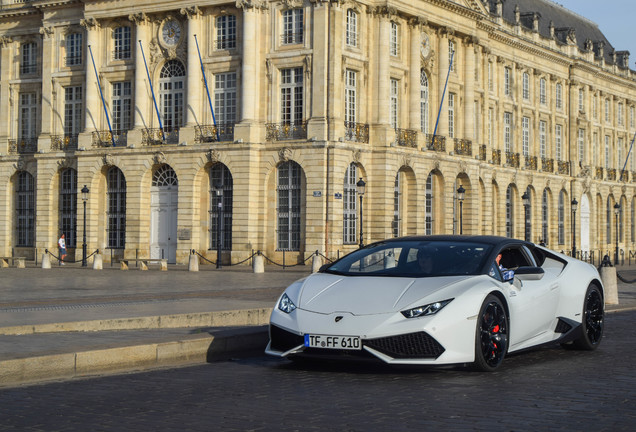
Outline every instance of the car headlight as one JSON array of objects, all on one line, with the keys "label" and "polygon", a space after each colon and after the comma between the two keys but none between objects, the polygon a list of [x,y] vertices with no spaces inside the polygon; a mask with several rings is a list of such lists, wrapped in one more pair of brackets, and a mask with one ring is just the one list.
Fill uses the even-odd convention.
[{"label": "car headlight", "polygon": [[454,299],[449,299],[443,301],[437,302],[414,308],[400,312],[407,318],[414,318],[424,316],[432,315],[438,312]]},{"label": "car headlight", "polygon": [[278,309],[284,312],[289,314],[290,313],[297,308],[296,306],[288,296],[285,292],[278,303]]}]

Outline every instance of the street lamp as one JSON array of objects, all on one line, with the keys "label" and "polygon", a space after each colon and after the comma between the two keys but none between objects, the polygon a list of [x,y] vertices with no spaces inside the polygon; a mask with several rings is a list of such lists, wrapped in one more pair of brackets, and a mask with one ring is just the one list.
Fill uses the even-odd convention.
[{"label": "street lamp", "polygon": [[223,200],[223,186],[220,182],[215,185],[215,188],[217,199],[217,257],[216,268],[218,269],[222,267],[221,261],[222,247],[222,226]]},{"label": "street lamp", "polygon": [[365,191],[366,184],[362,178],[356,183],[357,188],[357,192],[359,196],[360,202],[360,234],[359,247],[362,248],[363,246],[363,206],[362,204]]},{"label": "street lamp", "polygon": [[618,265],[619,247],[619,242],[618,223],[618,219],[621,207],[619,203],[615,203],[614,208],[615,215],[616,239],[616,245],[614,265]]},{"label": "street lamp", "polygon": [[572,220],[572,257],[576,257],[576,241],[575,237],[576,225],[576,213],[578,205],[578,201],[574,198],[571,202]]},{"label": "street lamp", "polygon": [[461,184],[457,190],[457,199],[459,200],[460,210],[460,235],[464,234],[463,233],[463,202],[465,198],[465,193],[466,191]]},{"label": "street lamp", "polygon": [[88,198],[89,190],[85,184],[81,190],[83,205],[83,235],[82,258],[82,267],[87,267],[87,255],[86,232],[86,206]]},{"label": "street lamp", "polygon": [[524,208],[524,223],[525,237],[525,241],[530,241],[529,227],[528,220],[528,216],[530,204],[530,199],[528,194],[526,190],[522,196],[522,200]]}]

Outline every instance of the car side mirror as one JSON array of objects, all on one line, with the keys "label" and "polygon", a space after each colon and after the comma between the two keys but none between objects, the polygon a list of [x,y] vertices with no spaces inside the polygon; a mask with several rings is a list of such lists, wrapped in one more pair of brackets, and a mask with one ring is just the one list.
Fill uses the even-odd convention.
[{"label": "car side mirror", "polygon": [[321,265],[318,271],[319,273],[323,273],[332,263],[327,263],[325,264]]},{"label": "car side mirror", "polygon": [[528,281],[535,280],[540,280],[544,277],[545,272],[543,268],[539,267],[525,266],[527,267],[520,267],[515,270],[515,276],[520,280],[524,280]]}]

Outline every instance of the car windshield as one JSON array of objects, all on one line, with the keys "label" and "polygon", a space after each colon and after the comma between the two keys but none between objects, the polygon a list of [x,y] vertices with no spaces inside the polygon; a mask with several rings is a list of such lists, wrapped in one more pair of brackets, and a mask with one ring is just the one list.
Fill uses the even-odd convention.
[{"label": "car windshield", "polygon": [[326,273],[356,276],[427,277],[472,275],[481,273],[493,245],[470,242],[445,241],[405,240],[380,243],[375,244],[349,254],[325,269]]}]

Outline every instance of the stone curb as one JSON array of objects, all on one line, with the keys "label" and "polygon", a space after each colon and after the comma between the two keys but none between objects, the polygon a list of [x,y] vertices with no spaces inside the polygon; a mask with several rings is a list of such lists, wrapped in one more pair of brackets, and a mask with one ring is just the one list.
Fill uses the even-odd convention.
[{"label": "stone curb", "polygon": [[82,332],[151,329],[158,329],[200,327],[256,326],[268,324],[272,308],[253,309],[195,313],[155,316],[84,321],[4,327],[0,327],[0,335],[21,335],[66,332]]},{"label": "stone curb", "polygon": [[0,387],[8,387],[23,384],[35,383],[110,373],[122,373],[154,369],[163,367],[202,364],[227,357],[235,353],[253,351],[260,348],[264,349],[268,340],[268,329],[264,326],[243,328],[223,331],[216,335],[169,342],[136,345],[81,352],[49,355],[0,361]]}]

